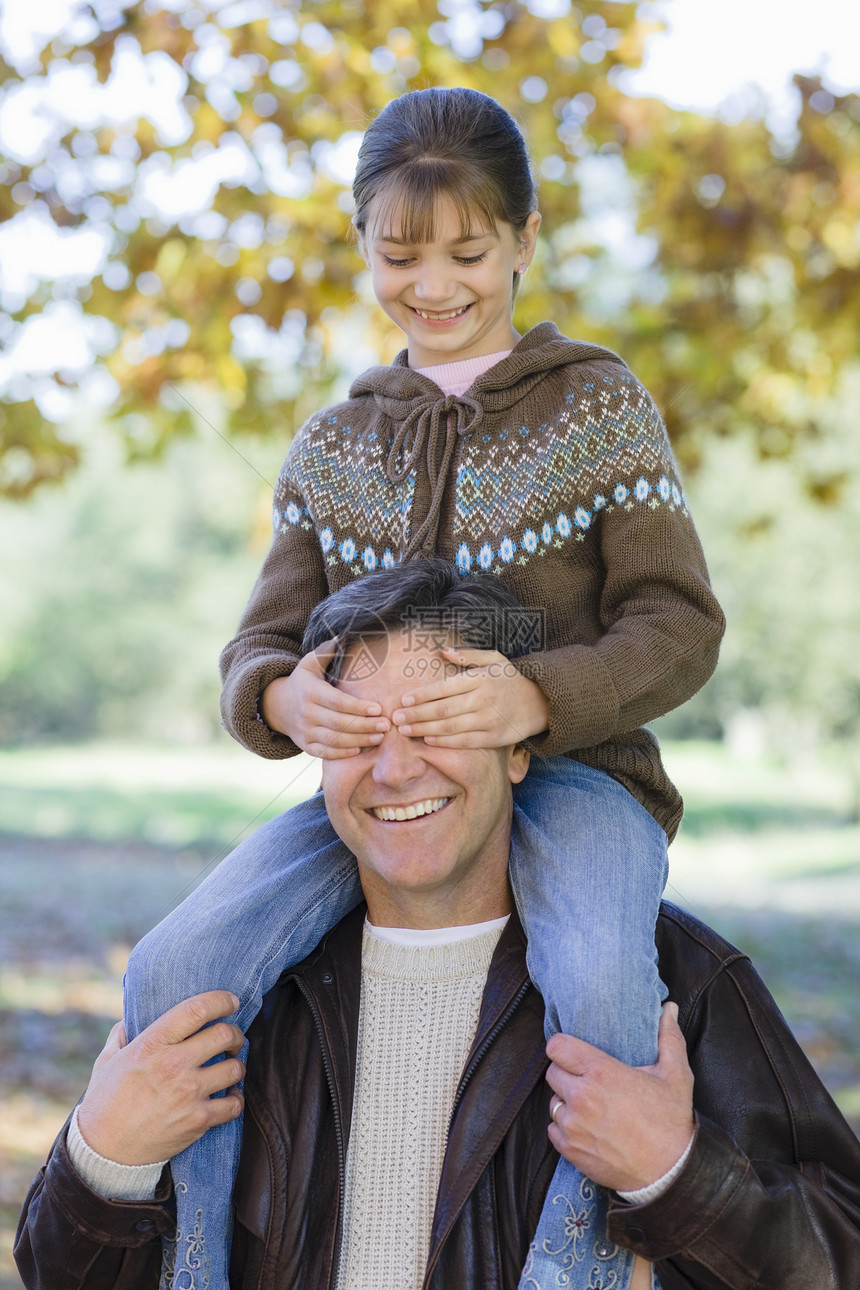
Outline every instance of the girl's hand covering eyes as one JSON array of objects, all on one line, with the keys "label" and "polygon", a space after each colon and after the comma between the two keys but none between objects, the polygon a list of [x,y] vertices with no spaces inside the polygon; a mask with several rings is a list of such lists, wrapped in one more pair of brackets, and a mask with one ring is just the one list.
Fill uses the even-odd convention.
[{"label": "girl's hand covering eyes", "polygon": [[334,654],[337,641],[329,639],[300,661],[290,676],[278,678],[267,686],[262,697],[262,716],[269,727],[289,736],[303,751],[322,759],[333,760],[355,755],[365,748],[379,743],[390,726],[388,719],[382,716],[381,705],[352,697],[326,680],[326,669]]},{"label": "girl's hand covering eyes", "polygon": [[521,674],[509,660],[496,651],[453,647],[439,651],[450,665],[439,668],[447,674],[442,678],[404,693],[401,707],[392,714],[393,722],[404,735],[423,738],[430,746],[459,748],[506,747],[547,730],[549,717],[548,701],[539,686]]}]

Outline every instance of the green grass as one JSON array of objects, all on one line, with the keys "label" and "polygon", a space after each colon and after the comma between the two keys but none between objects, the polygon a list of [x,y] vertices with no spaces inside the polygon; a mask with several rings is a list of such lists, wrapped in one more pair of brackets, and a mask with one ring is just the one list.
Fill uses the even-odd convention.
[{"label": "green grass", "polygon": [[136,840],[172,847],[226,846],[315,790],[319,782],[319,763],[303,756],[285,761],[265,761],[230,746],[200,749],[158,748],[101,744],[0,752],[0,832],[17,837],[89,840],[100,842]]}]

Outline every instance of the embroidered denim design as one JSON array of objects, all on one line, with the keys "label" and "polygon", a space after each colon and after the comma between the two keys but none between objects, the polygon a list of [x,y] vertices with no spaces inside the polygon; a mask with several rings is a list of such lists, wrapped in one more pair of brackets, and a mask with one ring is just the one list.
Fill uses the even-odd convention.
[{"label": "embroidered denim design", "polygon": [[[161,1281],[159,1290],[208,1290],[210,1284],[209,1261],[205,1252],[205,1240],[202,1209],[196,1209],[195,1222],[190,1232],[184,1235],[178,1227],[173,1238],[163,1240]],[[188,1189],[185,1183],[176,1183],[176,1191],[185,1193]],[[184,1247],[181,1256],[179,1247]]]},{"label": "embroidered denim design", "polygon": [[[607,1241],[603,1234],[606,1210],[606,1194],[588,1179],[580,1175],[580,1184],[576,1195],[557,1194],[546,1201],[536,1239],[531,1245],[518,1290],[548,1290],[552,1287],[568,1287],[572,1290],[625,1290],[632,1270],[632,1255]],[[541,1236],[548,1228],[553,1229],[550,1236]],[[550,1206],[560,1208],[553,1216]]]}]

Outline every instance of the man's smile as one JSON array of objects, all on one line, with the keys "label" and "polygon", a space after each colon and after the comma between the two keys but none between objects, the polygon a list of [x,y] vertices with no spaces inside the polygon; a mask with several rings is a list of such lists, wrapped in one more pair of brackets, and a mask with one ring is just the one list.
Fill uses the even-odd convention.
[{"label": "man's smile", "polygon": [[386,822],[410,820],[423,816],[434,814],[446,807],[452,799],[448,797],[440,797],[427,799],[410,804],[372,807],[371,812],[375,818]]}]

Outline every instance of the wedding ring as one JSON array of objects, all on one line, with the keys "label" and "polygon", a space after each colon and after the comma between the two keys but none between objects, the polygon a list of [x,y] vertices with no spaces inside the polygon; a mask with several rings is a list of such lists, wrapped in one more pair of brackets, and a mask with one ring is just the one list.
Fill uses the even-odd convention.
[{"label": "wedding ring", "polygon": [[557,1123],[556,1117],[559,1110],[564,1104],[563,1100],[559,1095],[553,1104],[550,1111],[551,1117],[554,1123]]}]

